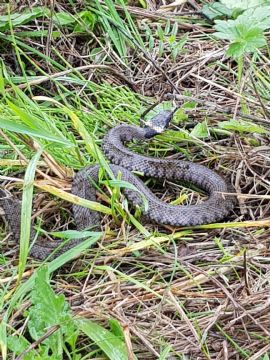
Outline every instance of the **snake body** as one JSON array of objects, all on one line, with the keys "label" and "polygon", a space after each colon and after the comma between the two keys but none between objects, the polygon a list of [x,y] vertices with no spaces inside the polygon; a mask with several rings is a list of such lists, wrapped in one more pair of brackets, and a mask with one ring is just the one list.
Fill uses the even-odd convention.
[{"label": "snake body", "polygon": [[[131,151],[124,144],[134,139],[143,141],[154,136],[164,130],[172,116],[172,112],[164,111],[155,117],[149,125],[143,128],[129,125],[119,125],[113,128],[105,135],[102,146],[105,155],[112,164],[109,165],[112,173],[116,178],[121,171],[121,179],[134,185],[138,191],[126,187],[123,191],[127,199],[134,205],[143,206],[143,200],[142,195],[147,199],[148,205],[146,212],[147,217],[158,224],[165,224],[175,226],[190,226],[210,223],[221,220],[229,214],[234,206],[234,200],[230,197],[224,197],[223,193],[230,192],[231,188],[223,178],[213,171],[204,166],[187,161],[154,158],[140,155]],[[165,203],[156,197],[132,171],[137,171],[142,173],[146,176],[162,179],[187,181],[198,186],[207,192],[209,198],[198,205],[176,206]],[[97,183],[100,165],[85,167],[74,176],[71,193],[95,202],[96,196],[95,186],[91,186],[91,182]],[[0,206],[15,240],[19,242],[20,232],[20,212],[21,206],[20,201],[9,196],[1,189],[0,194]],[[78,231],[100,225],[100,217],[99,213],[84,207],[73,205],[73,214]],[[49,242],[38,239],[32,247],[30,253],[34,258],[45,259],[55,249],[60,245],[60,241]],[[80,239],[73,239],[63,246],[60,250],[55,252],[55,256],[66,251],[80,242]],[[34,238],[35,232],[32,228],[30,238]]]}]

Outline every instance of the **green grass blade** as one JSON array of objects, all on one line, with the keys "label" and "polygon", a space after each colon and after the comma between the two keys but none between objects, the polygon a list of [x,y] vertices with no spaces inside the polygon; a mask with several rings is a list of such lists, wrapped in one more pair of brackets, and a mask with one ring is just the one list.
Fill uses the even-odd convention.
[{"label": "green grass blade", "polygon": [[[48,263],[48,273],[49,275],[76,257],[81,253],[87,249],[92,245],[98,241],[102,235],[102,233],[96,233],[98,234],[83,241],[74,247],[65,252],[55,259]],[[6,321],[11,313],[15,307],[19,306],[20,303],[27,294],[33,288],[37,272],[34,272],[33,274],[27,281],[20,285],[18,287],[10,299],[9,302],[8,308],[5,314],[4,318]],[[6,299],[11,295],[9,294]]]},{"label": "green grass blade", "polygon": [[37,163],[40,157],[43,150],[41,148],[35,155],[29,163],[28,167],[27,167],[24,180],[22,201],[21,214],[20,242],[20,249],[18,271],[18,284],[22,277],[23,272],[24,272],[28,254],[29,249],[29,245],[31,230],[32,201],[33,199],[33,184],[35,176],[35,171]]},{"label": "green grass blade", "polygon": [[7,358],[7,338],[6,329],[7,325],[3,318],[0,324],[0,346],[2,357],[3,360],[6,360]]},{"label": "green grass blade", "polygon": [[101,212],[105,214],[111,215],[112,212],[111,209],[97,202],[85,199],[62,190],[50,185],[42,184],[43,183],[37,181],[35,184],[37,187],[52,194],[53,195],[58,197],[69,202],[88,208],[92,210]]}]

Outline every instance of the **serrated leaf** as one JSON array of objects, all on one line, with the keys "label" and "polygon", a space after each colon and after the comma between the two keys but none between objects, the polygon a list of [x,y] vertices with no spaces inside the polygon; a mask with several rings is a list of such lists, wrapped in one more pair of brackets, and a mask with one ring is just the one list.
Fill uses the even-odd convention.
[{"label": "serrated leaf", "polygon": [[235,20],[227,20],[229,21],[217,20],[215,21],[216,25],[214,27],[217,31],[214,35],[218,38],[228,40],[232,43],[229,48],[228,55],[232,56],[236,58],[241,56],[245,53],[253,53],[257,51],[257,49],[262,47],[266,45],[266,40],[262,32],[270,27],[270,6],[256,9],[250,9],[246,11]]},{"label": "serrated leaf", "polygon": [[252,8],[247,10],[236,19],[237,23],[244,23],[248,21],[250,25],[251,24],[253,23],[254,27],[258,28],[264,31],[270,28],[270,6],[262,6],[264,7],[260,7],[253,9]]},{"label": "serrated leaf", "polygon": [[153,50],[155,44],[155,40],[153,36],[151,35],[150,34],[149,41],[149,49],[152,50]]},{"label": "serrated leaf", "polygon": [[169,34],[171,25],[170,20],[167,20],[166,25],[164,30],[164,34],[167,36]]},{"label": "serrated leaf", "polygon": [[267,5],[270,4],[270,0],[220,0],[220,3],[226,6],[227,8],[232,9],[246,10],[251,8],[255,8],[261,6]]},{"label": "serrated leaf", "polygon": [[160,40],[158,47],[158,54],[160,58],[163,54],[164,52],[164,43],[161,41]]},{"label": "serrated leaf", "polygon": [[64,295],[55,295],[48,282],[48,271],[47,267],[41,267],[38,271],[35,281],[35,285],[31,293],[31,299],[32,305],[29,310],[29,318],[28,327],[31,337],[35,340],[39,339],[51,326],[58,325],[61,327],[44,340],[44,344],[52,351],[53,355],[62,356],[64,342],[74,343],[74,337],[77,337],[77,332],[72,318],[69,311],[69,307],[65,300]]},{"label": "serrated leaf", "polygon": [[157,35],[160,40],[160,41],[164,41],[164,32],[160,24],[158,24],[156,32]]},{"label": "serrated leaf", "polygon": [[227,53],[227,55],[237,58],[241,57],[245,53],[253,53],[257,51],[257,49],[262,47],[266,45],[267,44],[266,39],[261,33],[261,30],[257,29],[252,29],[245,34],[245,39],[240,40],[233,43],[229,46]]}]

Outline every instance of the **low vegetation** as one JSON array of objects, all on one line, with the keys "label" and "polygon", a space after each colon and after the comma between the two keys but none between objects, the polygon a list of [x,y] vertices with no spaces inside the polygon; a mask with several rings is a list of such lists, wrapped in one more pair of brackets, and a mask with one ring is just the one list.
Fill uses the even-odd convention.
[{"label": "low vegetation", "polygon": [[[270,355],[270,283],[270,229],[269,88],[269,56],[270,0],[173,1],[126,0],[80,1],[69,0],[64,2],[11,2],[0,5],[0,185],[22,201],[22,230],[20,244],[15,244],[4,223],[0,226],[0,346],[2,359],[69,359],[73,360],[94,359],[230,359],[268,360]],[[119,123],[140,124],[141,116],[146,120],[162,109],[169,109],[180,106],[169,129],[146,144],[128,144],[135,151],[151,156],[184,159],[205,165],[223,175],[234,187],[238,203],[231,216],[220,223],[178,229],[147,223],[128,203],[121,193],[121,187],[130,186],[119,179],[109,181],[106,175],[107,162],[100,149],[102,138],[108,130]],[[102,213],[102,225],[99,231],[75,232],[70,207],[75,200],[69,192],[74,173],[83,167],[99,162],[105,170],[98,185],[98,201],[90,206]],[[82,243],[55,259],[39,262],[29,257],[31,213],[37,232],[45,239],[83,237]],[[206,195],[191,184],[164,182],[144,178],[145,183],[165,202],[185,205],[202,201]]]}]

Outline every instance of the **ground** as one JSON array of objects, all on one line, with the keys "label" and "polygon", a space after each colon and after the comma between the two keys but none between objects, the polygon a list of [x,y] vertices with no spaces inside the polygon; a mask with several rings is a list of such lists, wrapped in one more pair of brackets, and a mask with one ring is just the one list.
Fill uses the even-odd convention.
[{"label": "ground", "polygon": [[[247,52],[239,59],[227,54],[229,43],[214,36],[214,23],[200,13],[204,2],[183,2],[166,7],[171,1],[123,1],[92,1],[15,2],[0,7],[1,68],[0,91],[0,176],[1,186],[21,200],[23,177],[28,185],[24,190],[25,230],[30,223],[32,197],[31,190],[34,178],[33,217],[36,226],[48,242],[52,240],[51,232],[74,229],[71,211],[72,198],[68,197],[74,173],[88,164],[105,161],[98,151],[103,136],[113,126],[120,123],[139,124],[141,115],[148,119],[152,114],[151,106],[157,104],[157,109],[180,106],[169,129],[146,144],[129,144],[133,150],[151,156],[190,160],[215,170],[232,185],[237,204],[231,214],[221,223],[185,228],[174,228],[152,224],[136,214],[132,208],[126,213],[124,197],[110,184],[98,191],[98,199],[108,210],[109,214],[102,214],[102,234],[91,248],[83,251],[77,250],[66,259],[48,261],[51,287],[57,295],[63,294],[73,317],[84,317],[108,329],[108,320],[115,319],[120,324],[122,339],[127,349],[127,357],[111,356],[90,336],[91,340],[81,333],[73,350],[63,347],[63,359],[103,359],[106,355],[112,359],[213,359],[270,359],[270,290],[269,277],[270,273],[269,138],[269,54],[263,46],[255,53]],[[28,341],[26,348],[29,354],[32,343],[36,359],[47,359],[42,350],[43,337],[34,338],[28,325],[29,292],[33,286],[32,280],[42,264],[28,256],[27,230],[21,238],[20,248],[8,234],[8,229],[4,224],[1,229],[0,285],[1,313],[0,343],[3,359],[27,359],[22,352],[25,348],[15,350],[11,340],[19,335]],[[202,201],[207,196],[193,185],[143,179],[163,201],[186,205]],[[27,13],[26,20],[18,19],[21,13]],[[45,339],[51,334],[47,327]]]}]

